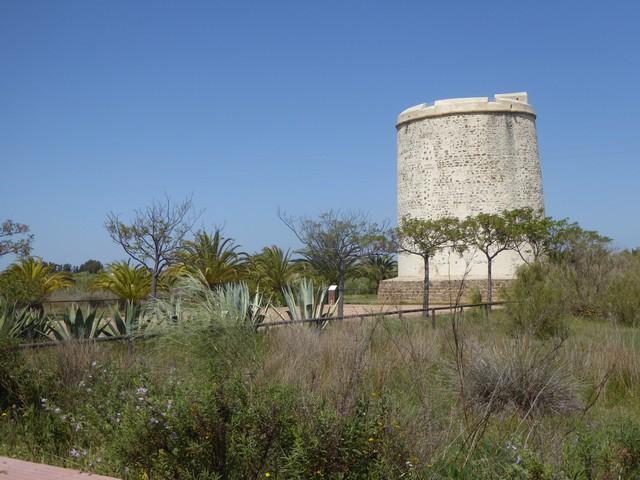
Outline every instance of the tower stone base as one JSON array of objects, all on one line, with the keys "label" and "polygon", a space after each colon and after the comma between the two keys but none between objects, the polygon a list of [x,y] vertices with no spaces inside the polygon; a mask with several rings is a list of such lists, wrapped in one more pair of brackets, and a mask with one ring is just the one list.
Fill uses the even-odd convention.
[{"label": "tower stone base", "polygon": [[[483,302],[487,300],[487,280],[466,279],[460,293],[461,280],[438,280],[430,282],[430,303],[434,305],[453,305],[457,303],[469,303],[472,299],[473,294],[479,291]],[[392,279],[381,281],[378,291],[378,303],[388,305],[411,304],[422,304],[423,286],[422,279],[417,277],[397,277]],[[503,299],[502,290],[514,280],[508,279],[493,279],[493,301],[499,301]]]}]

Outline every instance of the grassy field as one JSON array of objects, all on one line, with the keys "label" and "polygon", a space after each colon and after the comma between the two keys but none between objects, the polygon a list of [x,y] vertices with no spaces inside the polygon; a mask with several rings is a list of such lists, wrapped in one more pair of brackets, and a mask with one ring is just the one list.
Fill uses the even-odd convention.
[{"label": "grassy field", "polygon": [[378,305],[378,299],[377,294],[346,294],[345,297],[345,303],[348,304]]},{"label": "grassy field", "polygon": [[487,320],[478,311],[461,318],[439,317],[436,330],[421,320],[370,320],[339,323],[322,330],[305,327],[276,328],[260,335],[232,329],[211,333],[175,330],[158,340],[137,343],[133,346],[113,344],[63,346],[47,350],[15,353],[4,345],[0,362],[0,454],[80,468],[127,478],[329,478],[333,479],[408,478],[489,478],[555,479],[638,478],[640,471],[640,335],[637,329],[617,327],[599,319],[570,318],[568,338],[543,340],[512,336],[505,312],[500,311]]}]

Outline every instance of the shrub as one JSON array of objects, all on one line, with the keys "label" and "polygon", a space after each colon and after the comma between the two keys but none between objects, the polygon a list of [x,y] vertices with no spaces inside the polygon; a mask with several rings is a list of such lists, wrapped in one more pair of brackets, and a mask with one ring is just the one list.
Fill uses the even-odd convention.
[{"label": "shrub", "polygon": [[570,438],[565,447],[564,454],[565,470],[568,478],[582,480],[601,479],[623,479],[640,478],[640,424],[636,418],[619,418],[602,425],[595,425],[590,428],[581,428]]},{"label": "shrub", "polygon": [[603,310],[616,321],[626,325],[638,326],[640,323],[640,259],[628,257],[617,273],[613,277],[609,284],[603,299]]},{"label": "shrub", "polygon": [[507,306],[507,314],[510,320],[513,333],[528,334],[541,338],[566,335],[567,331],[564,319],[568,312],[567,307],[567,293],[559,277],[557,267],[537,262],[522,267],[518,270],[516,279],[505,293],[505,298],[510,302]]},{"label": "shrub", "polygon": [[578,406],[576,385],[565,366],[557,361],[555,349],[534,344],[527,338],[486,347],[473,355],[473,360],[467,368],[464,380],[465,384],[466,400],[473,404],[486,407],[493,411],[514,409],[523,415],[533,414],[559,414],[575,410]]},{"label": "shrub", "polygon": [[23,353],[18,350],[16,340],[6,339],[0,339],[0,411],[10,408],[17,409],[39,404],[42,393],[53,390],[51,380],[54,375],[50,372],[35,369],[25,363]]}]

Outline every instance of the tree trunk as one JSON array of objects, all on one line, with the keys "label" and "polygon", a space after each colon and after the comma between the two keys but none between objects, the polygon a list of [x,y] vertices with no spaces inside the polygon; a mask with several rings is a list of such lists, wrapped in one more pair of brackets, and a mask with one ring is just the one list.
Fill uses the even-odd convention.
[{"label": "tree trunk", "polygon": [[338,305],[337,316],[341,318],[344,316],[344,286],[345,282],[344,273],[345,272],[339,271],[338,282]]},{"label": "tree trunk", "polygon": [[428,318],[429,314],[428,310],[429,306],[430,287],[429,272],[429,256],[423,257],[424,261],[424,267],[423,290],[423,297],[422,301],[423,315],[424,319]]},{"label": "tree trunk", "polygon": [[151,275],[151,296],[154,300],[157,296],[157,287],[158,273],[154,270]]},{"label": "tree trunk", "polygon": [[488,257],[487,258],[488,261],[487,266],[487,274],[488,272],[487,281],[487,303],[489,304],[487,308],[490,310],[491,309],[492,297],[492,258]]}]

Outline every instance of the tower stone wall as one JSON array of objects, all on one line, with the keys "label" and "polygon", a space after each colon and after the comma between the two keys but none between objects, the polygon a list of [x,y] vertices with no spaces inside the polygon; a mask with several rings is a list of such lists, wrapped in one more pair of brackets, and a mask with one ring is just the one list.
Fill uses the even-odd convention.
[{"label": "tower stone wall", "polygon": [[[479,213],[498,213],[508,209],[528,207],[538,210],[544,209],[534,110],[528,103],[527,93],[499,94],[491,102],[487,97],[440,100],[431,105],[424,104],[409,108],[400,114],[397,121],[397,171],[398,219],[407,215],[416,218],[435,219],[447,216],[462,218]],[[477,283],[486,278],[486,262],[483,255],[470,251],[462,258],[452,252],[442,251],[431,262],[430,275],[438,292],[437,283],[458,281],[463,278]],[[382,283],[379,293],[382,301],[408,301],[417,295],[404,295],[399,289],[407,290],[408,282],[421,282],[423,274],[422,258],[404,253],[399,259],[399,277]],[[503,252],[496,257],[493,264],[494,277],[498,280],[511,280],[522,261],[516,252]]]}]

